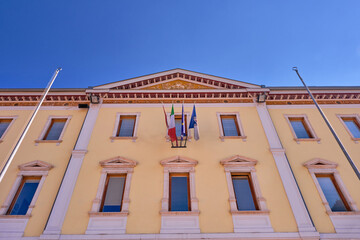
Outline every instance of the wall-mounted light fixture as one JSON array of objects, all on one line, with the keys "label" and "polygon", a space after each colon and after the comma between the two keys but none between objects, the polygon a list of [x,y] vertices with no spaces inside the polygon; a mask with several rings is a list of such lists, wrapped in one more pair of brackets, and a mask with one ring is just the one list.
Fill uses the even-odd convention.
[{"label": "wall-mounted light fixture", "polygon": [[91,103],[94,104],[99,104],[100,102],[99,96],[91,94],[90,94],[89,98]]},{"label": "wall-mounted light fixture", "polygon": [[265,102],[267,97],[266,93],[260,93],[257,98],[257,102],[260,103],[264,103]]}]

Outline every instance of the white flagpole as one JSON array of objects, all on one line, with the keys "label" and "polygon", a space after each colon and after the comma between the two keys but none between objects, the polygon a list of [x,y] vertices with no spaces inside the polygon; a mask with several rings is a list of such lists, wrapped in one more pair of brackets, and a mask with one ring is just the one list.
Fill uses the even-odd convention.
[{"label": "white flagpole", "polygon": [[54,73],[44,92],[42,97],[36,108],[33,113],[23,132],[20,138],[16,144],[10,156],[5,164],[5,165],[1,171],[0,178],[0,183],[1,183],[13,159],[19,148],[35,117],[40,108],[48,93],[50,89],[58,74],[62,69],[61,68],[57,68]]}]

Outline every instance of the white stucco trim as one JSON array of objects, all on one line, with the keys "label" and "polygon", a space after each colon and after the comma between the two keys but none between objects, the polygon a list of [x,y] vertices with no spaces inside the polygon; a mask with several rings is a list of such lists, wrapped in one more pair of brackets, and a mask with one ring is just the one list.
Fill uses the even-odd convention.
[{"label": "white stucco trim", "polygon": [[[72,116],[64,116],[52,115],[50,116],[49,116],[45,125],[43,129],[38,138],[38,139],[35,140],[35,145],[38,145],[38,143],[42,143],[49,142],[57,143],[58,146],[62,141],[64,134]],[[48,130],[53,119],[66,119],[66,121],[61,133],[58,139],[56,140],[45,140],[43,139],[45,135]]]},{"label": "white stucco trim", "polygon": [[[241,139],[245,142],[247,137],[246,137],[240,118],[239,112],[217,112],[217,117],[219,129],[219,138],[223,141],[226,139]],[[224,134],[221,120],[221,116],[227,116],[225,115],[231,116],[235,115],[236,119],[236,123],[239,129],[240,135],[238,136],[224,136]]]},{"label": "white stucco trim", "polygon": [[[59,235],[56,239],[65,240],[110,240],[127,239],[125,240],[134,239],[138,240],[141,239],[155,240],[160,239],[168,240],[171,239],[208,239],[219,240],[230,239],[228,240],[241,239],[267,240],[270,239],[275,240],[279,239],[294,240],[302,240],[306,239],[311,240],[315,240],[320,238],[319,234],[315,233],[301,234],[297,232],[284,232],[262,233],[253,233],[242,233],[164,233],[138,234],[129,234],[107,235]],[[354,235],[340,234],[328,234],[324,236],[337,236],[346,238],[351,239],[348,237],[352,236],[351,240],[352,239],[360,239],[360,237]],[[37,238],[27,239],[29,238],[22,238],[22,240],[37,240]],[[54,239],[56,238],[41,238],[39,239],[46,240]]]},{"label": "white stucco trim", "polygon": [[[317,141],[319,144],[321,139],[316,135],[316,133],[311,125],[309,120],[306,114],[284,114],[284,116],[289,126],[294,139],[297,143],[301,142],[302,141]],[[290,118],[300,118],[304,119],[305,126],[304,127],[308,129],[310,131],[310,135],[312,135],[308,138],[298,138],[291,124]]]},{"label": "white stucco trim", "polygon": [[[316,158],[306,162],[304,165],[308,170],[319,193],[320,197],[328,215],[329,215],[332,222],[337,233],[360,233],[360,212],[355,202],[352,198],[343,182],[337,169],[338,164],[325,160]],[[330,207],[320,185],[316,176],[316,174],[326,174],[333,175],[336,183],[339,187],[340,193],[344,198],[351,211],[341,212],[333,212]]]},{"label": "white stucco trim", "polygon": [[7,134],[9,130],[15,121],[18,117],[19,116],[0,116],[0,120],[6,119],[10,119],[11,121],[7,128],[2,135],[1,137],[0,135],[0,143],[3,142],[4,139],[6,134]]},{"label": "white stucco trim", "polygon": [[301,234],[316,233],[316,230],[312,223],[311,219],[305,205],[303,201],[295,179],[293,175],[283,148],[268,110],[265,103],[257,104],[257,111],[267,138],[269,146],[277,167],[285,191],[296,221],[298,229]]},{"label": "white stucco trim", "polygon": [[[232,157],[225,159],[220,162],[224,167],[227,183],[229,194],[230,211],[232,215],[233,221],[234,232],[272,232],[274,231],[271,225],[268,208],[267,208],[265,199],[262,195],[259,183],[257,178],[255,166],[258,161],[242,156],[237,155]],[[254,200],[259,209],[254,211],[238,211],[237,206],[236,199],[232,179],[232,173],[246,173],[250,174],[251,183],[255,192],[255,198]]]},{"label": "white stucco trim", "polygon": [[[198,200],[196,196],[195,183],[195,166],[199,163],[195,160],[185,157],[179,156],[175,156],[163,160],[159,163],[164,167],[164,180],[163,197],[161,201],[161,226],[160,233],[200,233],[199,218],[199,213]],[[190,197],[190,207],[191,211],[185,212],[173,212],[169,211],[169,181],[170,173],[189,173]]]},{"label": "white stucco trim", "polygon": [[[100,162],[100,164],[103,168],[101,173],[99,185],[96,195],[95,199],[93,201],[92,207],[89,213],[90,216],[88,225],[85,234],[118,234],[125,233],[126,231],[127,216],[129,213],[129,206],[130,200],[129,198],[131,181],[134,168],[138,162],[121,157],[116,157],[111,159],[105,160]],[[126,174],[125,186],[124,189],[122,203],[121,212],[100,212],[101,200],[102,202],[106,180],[108,174]]]},{"label": "white stucco trim", "polygon": [[360,126],[360,118],[359,114],[338,114],[336,115],[348,133],[353,141],[356,143],[358,143],[360,140],[360,138],[355,138],[354,136],[347,126],[342,118],[354,118]]},{"label": "white stucco trim", "polygon": [[[161,103],[157,103],[141,104],[142,103],[124,104],[118,103],[112,104],[108,103],[104,103],[101,108],[159,108],[159,111],[163,111],[162,109],[162,105]],[[201,108],[226,107],[230,107],[228,108],[235,107],[253,107],[257,106],[253,103],[197,103],[195,104],[196,108]],[[195,103],[184,103],[184,108],[192,108],[194,104]],[[182,104],[176,103],[174,103],[174,109],[177,108],[181,108]],[[167,109],[172,107],[172,104],[164,103],[164,107]]]},{"label": "white stucco trim", "polygon": [[75,186],[82,164],[84,158],[87,151],[87,147],[89,143],[92,134],[93,128],[94,128],[101,104],[91,104],[86,117],[81,131],[78,138],[75,148],[72,153],[67,170],[65,174],[56,199],[53,208],[51,212],[45,229],[43,233],[42,237],[47,237],[44,235],[59,235],[61,231],[65,217]]},{"label": "white stucco trim", "polygon": [[[118,112],[116,115],[115,124],[112,135],[110,138],[112,143],[114,140],[125,139],[131,139],[135,142],[137,138],[137,132],[138,128],[139,120],[141,114],[140,112],[128,113],[122,112]],[[133,132],[133,136],[126,137],[122,137],[116,136],[119,126],[119,123],[121,116],[135,116],[135,123]]]},{"label": "white stucco trim", "polygon": [[[308,104],[304,105],[301,104],[297,105],[267,105],[268,109],[316,109],[316,106],[312,104]],[[360,108],[360,104],[319,104],[322,109],[327,108],[332,109],[330,108],[348,109]]]},{"label": "white stucco trim", "polygon": [[[33,161],[28,163],[24,164],[18,166],[20,170],[17,175],[17,177],[5,201],[0,209],[0,237],[9,237],[11,236],[16,237],[23,236],[26,226],[39,195],[49,171],[54,166],[50,164],[42,161]],[[6,215],[7,211],[8,211],[11,204],[14,200],[14,198],[24,177],[28,177],[33,176],[40,177],[40,181],[27,211],[25,215]]]}]

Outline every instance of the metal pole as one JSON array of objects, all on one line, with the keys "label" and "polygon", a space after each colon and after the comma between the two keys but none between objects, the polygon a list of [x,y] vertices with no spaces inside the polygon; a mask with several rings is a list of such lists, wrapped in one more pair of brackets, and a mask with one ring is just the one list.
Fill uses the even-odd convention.
[{"label": "metal pole", "polygon": [[320,113],[327,125],[337,142],[347,159],[349,163],[353,169],[359,180],[360,180],[360,173],[356,166],[352,160],[350,156],[347,152],[341,141],[338,137],[336,133],[325,115],[318,104],[307,86],[301,77],[298,71],[297,67],[293,67],[292,69],[296,72],[301,81],[309,94]]},{"label": "metal pole", "polygon": [[0,176],[0,183],[1,183],[13,159],[19,148],[35,117],[40,108],[48,93],[50,89],[58,74],[62,69],[61,68],[57,68],[54,73],[44,92],[42,97],[36,108],[33,113],[24,130],[16,144],[10,156],[5,164],[5,165],[1,171]]}]

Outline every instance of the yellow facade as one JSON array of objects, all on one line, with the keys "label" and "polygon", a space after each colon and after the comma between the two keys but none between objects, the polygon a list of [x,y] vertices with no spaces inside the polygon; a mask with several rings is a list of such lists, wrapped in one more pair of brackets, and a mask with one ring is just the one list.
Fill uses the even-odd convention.
[{"label": "yellow facade", "polygon": [[[360,239],[360,216],[358,208],[360,201],[359,180],[315,107],[303,95],[307,93],[302,89],[266,88],[251,84],[179,69],[98,86],[81,91],[68,89],[49,92],[52,98],[47,100],[37,115],[0,185],[0,239],[92,239],[172,239],[176,238],[207,239]],[[342,98],[337,103],[330,97],[320,103],[325,113],[356,165],[360,166],[360,157],[359,139],[352,138],[339,116],[360,116],[360,88],[352,89],[350,98]],[[0,142],[0,161],[3,167],[27,123],[34,107],[24,102],[5,97],[0,104],[0,119],[15,118]],[[163,105],[168,115],[173,103],[176,115],[181,115],[182,102],[189,124],[195,102],[200,138],[197,142],[192,133],[185,148],[171,148],[164,117]],[[190,210],[186,212],[172,212],[166,207],[169,196],[168,177],[171,172],[184,172],[189,174],[188,185]],[[119,212],[102,213],[98,208],[104,201],[105,178],[116,172],[126,176],[122,204],[126,209]],[[14,203],[21,179],[32,174],[43,179],[26,215],[10,215],[8,210]],[[335,183],[348,208],[345,212],[331,212],[318,183],[313,179],[316,174],[334,175]],[[235,173],[248,174],[256,210],[243,211],[236,209],[236,198],[231,177]],[[310,130],[315,136],[305,140],[296,138],[287,116],[296,116],[308,120]],[[122,114],[136,116],[132,137],[115,137]],[[221,119],[226,114],[233,116],[240,132],[240,136],[228,137],[223,134]],[[45,137],[56,118],[66,119],[66,123],[58,140],[47,141]],[[349,90],[324,88],[315,90],[324,97],[335,92],[340,96],[348,94]],[[0,93],[4,95],[29,95],[25,92]],[[257,97],[264,94],[268,96],[265,102],[258,101]],[[299,98],[289,97],[289,94],[298,94]],[[110,161],[109,167],[103,162]],[[41,91],[31,94],[41,95]],[[24,168],[27,163],[33,164]]]}]

